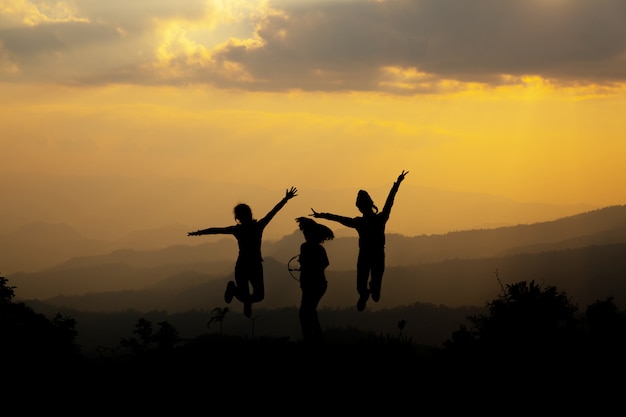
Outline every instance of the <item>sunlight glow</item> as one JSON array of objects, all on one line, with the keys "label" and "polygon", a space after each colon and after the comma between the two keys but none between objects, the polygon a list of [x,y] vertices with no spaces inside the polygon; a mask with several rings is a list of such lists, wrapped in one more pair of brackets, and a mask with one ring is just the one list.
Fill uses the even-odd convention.
[{"label": "sunlight glow", "polygon": [[388,66],[381,69],[383,80],[379,82],[380,86],[390,88],[391,91],[403,91],[407,93],[463,93],[479,91],[483,89],[482,85],[478,83],[466,83],[454,80],[444,79],[437,78],[435,75],[424,72],[414,68],[405,68]]},{"label": "sunlight glow", "polygon": [[[158,69],[163,77],[179,79],[189,75],[193,79],[193,72],[205,68],[210,68],[215,74],[224,78],[240,81],[248,81],[252,78],[240,63],[226,61],[217,64],[212,58],[212,51],[217,51],[227,46],[232,47],[241,47],[246,49],[260,47],[260,41],[248,27],[247,33],[241,30],[243,25],[252,15],[268,12],[265,2],[237,1],[218,1],[210,2],[205,16],[194,21],[180,19],[159,21],[156,26],[155,32],[160,40],[155,52],[156,60],[153,67]],[[243,37],[232,36],[238,33]]]},{"label": "sunlight glow", "polygon": [[2,12],[3,18],[19,22],[28,26],[35,26],[43,23],[66,22],[89,22],[88,19],[76,16],[76,9],[69,3],[65,1],[60,1],[34,4],[33,2],[26,0],[4,0],[2,6]]},{"label": "sunlight glow", "polygon": [[161,67],[166,67],[173,71],[174,75],[180,75],[176,68],[176,61],[180,60],[187,64],[202,64],[203,60],[207,60],[209,56],[207,49],[203,46],[188,38],[186,28],[179,22],[165,22],[159,30],[162,40],[158,47],[156,56]]},{"label": "sunlight glow", "polygon": [[[508,199],[549,204],[583,203],[597,206],[623,202],[619,191],[626,180],[623,115],[626,111],[625,54],[620,0],[610,0],[597,7],[583,1],[545,0],[468,4],[462,0],[418,6],[408,0],[375,4],[371,1],[233,0],[147,1],[2,0],[0,16],[0,152],[3,172],[75,176],[160,177],[229,183],[223,189],[243,189],[262,198],[264,189],[282,189],[286,178],[306,192],[371,187],[385,189],[402,168],[412,172],[407,185],[464,193],[483,193]],[[463,38],[473,29],[474,18],[482,30]],[[414,197],[415,207],[430,203]],[[407,213],[407,222],[423,227]]]}]

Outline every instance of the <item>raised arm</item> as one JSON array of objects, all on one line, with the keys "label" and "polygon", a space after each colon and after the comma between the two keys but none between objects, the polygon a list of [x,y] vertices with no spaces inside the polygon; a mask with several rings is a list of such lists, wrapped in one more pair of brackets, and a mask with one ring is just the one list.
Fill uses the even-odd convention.
[{"label": "raised arm", "polygon": [[214,234],[233,234],[235,230],[236,230],[234,226],[228,226],[226,227],[213,227],[205,229],[193,231],[194,232],[188,232],[187,236],[196,236]]},{"label": "raised arm", "polygon": [[317,212],[311,207],[312,212],[310,215],[316,218],[321,218],[337,222],[347,227],[355,228],[354,218],[343,216],[338,215],[329,213]]},{"label": "raised arm", "polygon": [[404,179],[408,172],[403,170],[394,183],[389,193],[386,201],[382,211],[384,214],[389,215],[394,202],[395,197],[401,183]]},{"label": "raised arm", "polygon": [[297,189],[294,187],[290,187],[292,188],[286,190],[284,198],[275,205],[273,209],[268,212],[259,222],[263,227],[267,225],[273,218],[285,205],[289,200],[297,195]]}]

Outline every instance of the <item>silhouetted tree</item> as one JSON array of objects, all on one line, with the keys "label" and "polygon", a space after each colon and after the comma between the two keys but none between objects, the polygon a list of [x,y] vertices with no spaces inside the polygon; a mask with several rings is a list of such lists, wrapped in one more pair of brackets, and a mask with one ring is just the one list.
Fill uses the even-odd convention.
[{"label": "silhouetted tree", "polygon": [[568,352],[572,353],[580,340],[581,330],[580,322],[576,317],[577,307],[571,303],[565,293],[558,291],[555,286],[542,287],[534,282],[524,281],[505,286],[499,297],[487,304],[488,313],[467,317],[472,324],[470,328],[462,325],[450,338],[444,342],[444,347],[449,351],[483,355],[494,359],[511,358],[521,361],[549,360],[558,357],[564,358]]},{"label": "silhouetted tree", "polygon": [[166,321],[162,321],[158,323],[159,329],[154,336],[155,341],[158,349],[163,350],[170,350],[176,347],[180,340],[177,329]]},{"label": "silhouetted tree", "polygon": [[132,333],[137,335],[138,339],[134,337],[121,339],[120,344],[122,347],[129,348],[135,354],[142,354],[156,349],[161,350],[165,350],[174,349],[180,340],[178,336],[178,331],[171,324],[166,321],[158,322],[159,329],[155,334],[153,329],[152,322],[144,318],[139,318]]},{"label": "silhouetted tree", "polygon": [[125,338],[121,339],[120,343],[122,347],[130,348],[133,353],[138,354],[145,352],[151,349],[151,345],[153,341],[153,332],[152,323],[144,318],[139,318],[132,333],[138,336],[138,339],[134,337],[127,339]]},{"label": "silhouetted tree", "polygon": [[8,280],[4,277],[0,277],[0,305],[6,305],[11,303],[15,295],[14,290],[16,287],[8,285]]},{"label": "silhouetted tree", "polygon": [[33,309],[23,303],[13,303],[16,287],[8,285],[8,279],[0,276],[0,356],[7,361],[23,360],[29,364],[62,366],[81,357],[79,348],[74,341],[77,334],[75,327],[76,323],[74,319],[57,314],[51,321],[45,315],[36,313]]},{"label": "silhouetted tree", "polygon": [[612,360],[617,357],[621,357],[626,347],[626,320],[614,303],[613,297],[609,297],[604,300],[598,300],[594,303],[588,306],[585,313],[585,321],[587,328],[589,345],[592,354],[596,355],[600,358]]}]

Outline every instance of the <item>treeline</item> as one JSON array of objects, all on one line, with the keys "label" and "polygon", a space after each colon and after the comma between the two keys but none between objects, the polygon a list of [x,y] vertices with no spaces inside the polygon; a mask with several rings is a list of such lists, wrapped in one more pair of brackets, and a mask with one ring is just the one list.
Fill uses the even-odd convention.
[{"label": "treeline", "polygon": [[[23,303],[14,302],[14,289],[6,278],[0,277],[0,353],[5,369],[10,368],[7,396],[19,392],[54,392],[57,398],[65,396],[99,399],[105,393],[108,404],[124,404],[132,400],[143,406],[153,403],[158,392],[158,404],[179,403],[181,397],[191,395],[191,401],[201,402],[208,397],[218,402],[239,389],[249,399],[262,394],[293,398],[308,398],[307,384],[320,383],[324,394],[314,404],[321,405],[350,404],[354,409],[369,410],[368,401],[392,402],[418,394],[428,401],[432,395],[445,394],[459,400],[459,395],[473,396],[486,395],[482,402],[520,401],[518,396],[529,395],[519,404],[545,407],[548,400],[556,400],[562,412],[566,401],[591,399],[591,393],[609,393],[620,388],[626,360],[626,316],[616,306],[612,297],[597,301],[581,310],[558,288],[525,281],[501,286],[501,293],[481,310],[473,310],[437,345],[425,344],[409,335],[406,330],[415,318],[394,313],[378,312],[385,322],[385,332],[360,329],[352,324],[326,326],[326,345],[309,346],[282,334],[254,333],[234,334],[227,330],[236,315],[227,308],[216,308],[204,314],[203,333],[187,339],[165,313],[141,315],[114,346],[102,346],[97,356],[86,356],[78,343],[77,319],[57,312],[51,319]],[[276,312],[272,317],[268,309],[263,315],[267,321],[280,317],[297,316],[295,310]],[[358,387],[367,388],[365,403],[348,394]],[[256,320],[248,319],[249,327],[261,323],[260,313]],[[378,316],[364,314],[364,319],[375,320]],[[554,395],[567,391],[567,400]],[[332,316],[321,315],[322,323]],[[423,308],[422,313],[427,314],[433,309]]]},{"label": "treeline", "polygon": [[[554,286],[543,286],[534,282],[522,281],[514,284],[501,284],[501,294],[482,308],[453,309],[427,304],[418,304],[373,312],[357,312],[353,309],[321,309],[320,319],[326,330],[328,344],[359,344],[368,339],[402,340],[409,345],[428,347],[460,357],[474,360],[518,354],[528,358],[598,357],[613,359],[626,350],[626,316],[616,306],[612,297],[597,301],[581,310],[562,292]],[[164,311],[147,312],[129,311],[115,314],[75,313],[100,332],[110,331],[99,341],[94,338],[88,356],[79,342],[81,332],[90,333],[90,327],[81,327],[78,320],[67,311],[42,313],[23,303],[14,303],[15,290],[4,277],[0,277],[0,329],[3,355],[31,356],[39,361],[54,357],[57,362],[62,358],[74,359],[87,356],[114,357],[138,352],[137,346],[142,345],[145,351],[160,347],[179,348],[208,335],[245,340],[271,339],[300,344],[296,307],[271,310],[258,309],[250,320],[227,308],[217,307],[209,311],[192,311],[171,315]]]},{"label": "treeline", "polygon": [[[133,326],[141,319],[146,319],[152,323],[167,322],[176,328],[182,340],[189,340],[207,333],[221,333],[225,335],[245,338],[266,337],[278,337],[285,338],[293,342],[299,342],[301,337],[300,324],[298,320],[298,307],[287,307],[272,309],[256,308],[252,319],[245,318],[237,304],[233,305],[219,325],[213,320],[215,310],[224,308],[220,307],[171,313],[165,310],[152,310],[148,311],[128,310],[110,313],[88,312],[52,306],[38,301],[29,301],[28,305],[49,317],[59,313],[76,319],[77,341],[85,355],[94,356],[119,352],[119,340],[133,332]],[[468,315],[482,312],[484,308],[470,306],[455,308],[427,303],[415,303],[413,304],[375,311],[357,312],[355,308],[319,308],[318,313],[323,327],[330,333],[329,338],[350,339],[357,332],[381,335],[395,335],[399,333],[397,326],[400,321],[407,322],[402,332],[416,343],[424,345],[441,346],[443,342],[460,323],[466,323]]]}]

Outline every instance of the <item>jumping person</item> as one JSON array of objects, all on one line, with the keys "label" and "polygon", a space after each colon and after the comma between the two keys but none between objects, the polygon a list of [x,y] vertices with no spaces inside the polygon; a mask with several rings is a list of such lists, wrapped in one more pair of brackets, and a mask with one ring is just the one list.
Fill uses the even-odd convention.
[{"label": "jumping person", "polygon": [[334,233],[330,228],[306,217],[295,218],[299,225],[299,229],[303,232],[305,240],[301,245],[298,260],[300,264],[300,286],[302,295],[299,313],[299,318],[304,342],[308,344],[318,344],[323,343],[322,331],[317,312],[318,305],[327,290],[327,283],[325,271],[329,264],[327,253],[322,244],[326,241],[334,239]]},{"label": "jumping person", "polygon": [[[356,205],[362,216],[352,218],[334,214],[317,212],[313,210],[312,216],[338,222],[344,226],[356,229],[359,237],[358,243],[359,249],[357,264],[357,281],[356,285],[359,296],[357,303],[357,311],[363,311],[370,296],[377,303],[380,298],[381,288],[385,265],[385,229],[398,188],[408,172],[403,170],[394,183],[381,213],[366,190],[359,190],[356,199]],[[368,277],[370,280],[368,289]]]},{"label": "jumping person", "polygon": [[[195,236],[211,234],[231,234],[237,239],[239,251],[235,266],[234,276],[235,281],[228,281],[224,297],[226,303],[230,303],[234,297],[244,304],[244,315],[249,318],[252,310],[252,304],[264,300],[264,292],[263,260],[261,252],[262,235],[265,228],[274,217],[285,205],[289,200],[297,195],[297,189],[292,187],[286,191],[285,197],[270,211],[260,220],[254,219],[251,208],[246,204],[238,204],[234,208],[235,225],[223,227],[213,227],[188,233],[188,236]],[[249,291],[252,286],[252,292]]]}]

